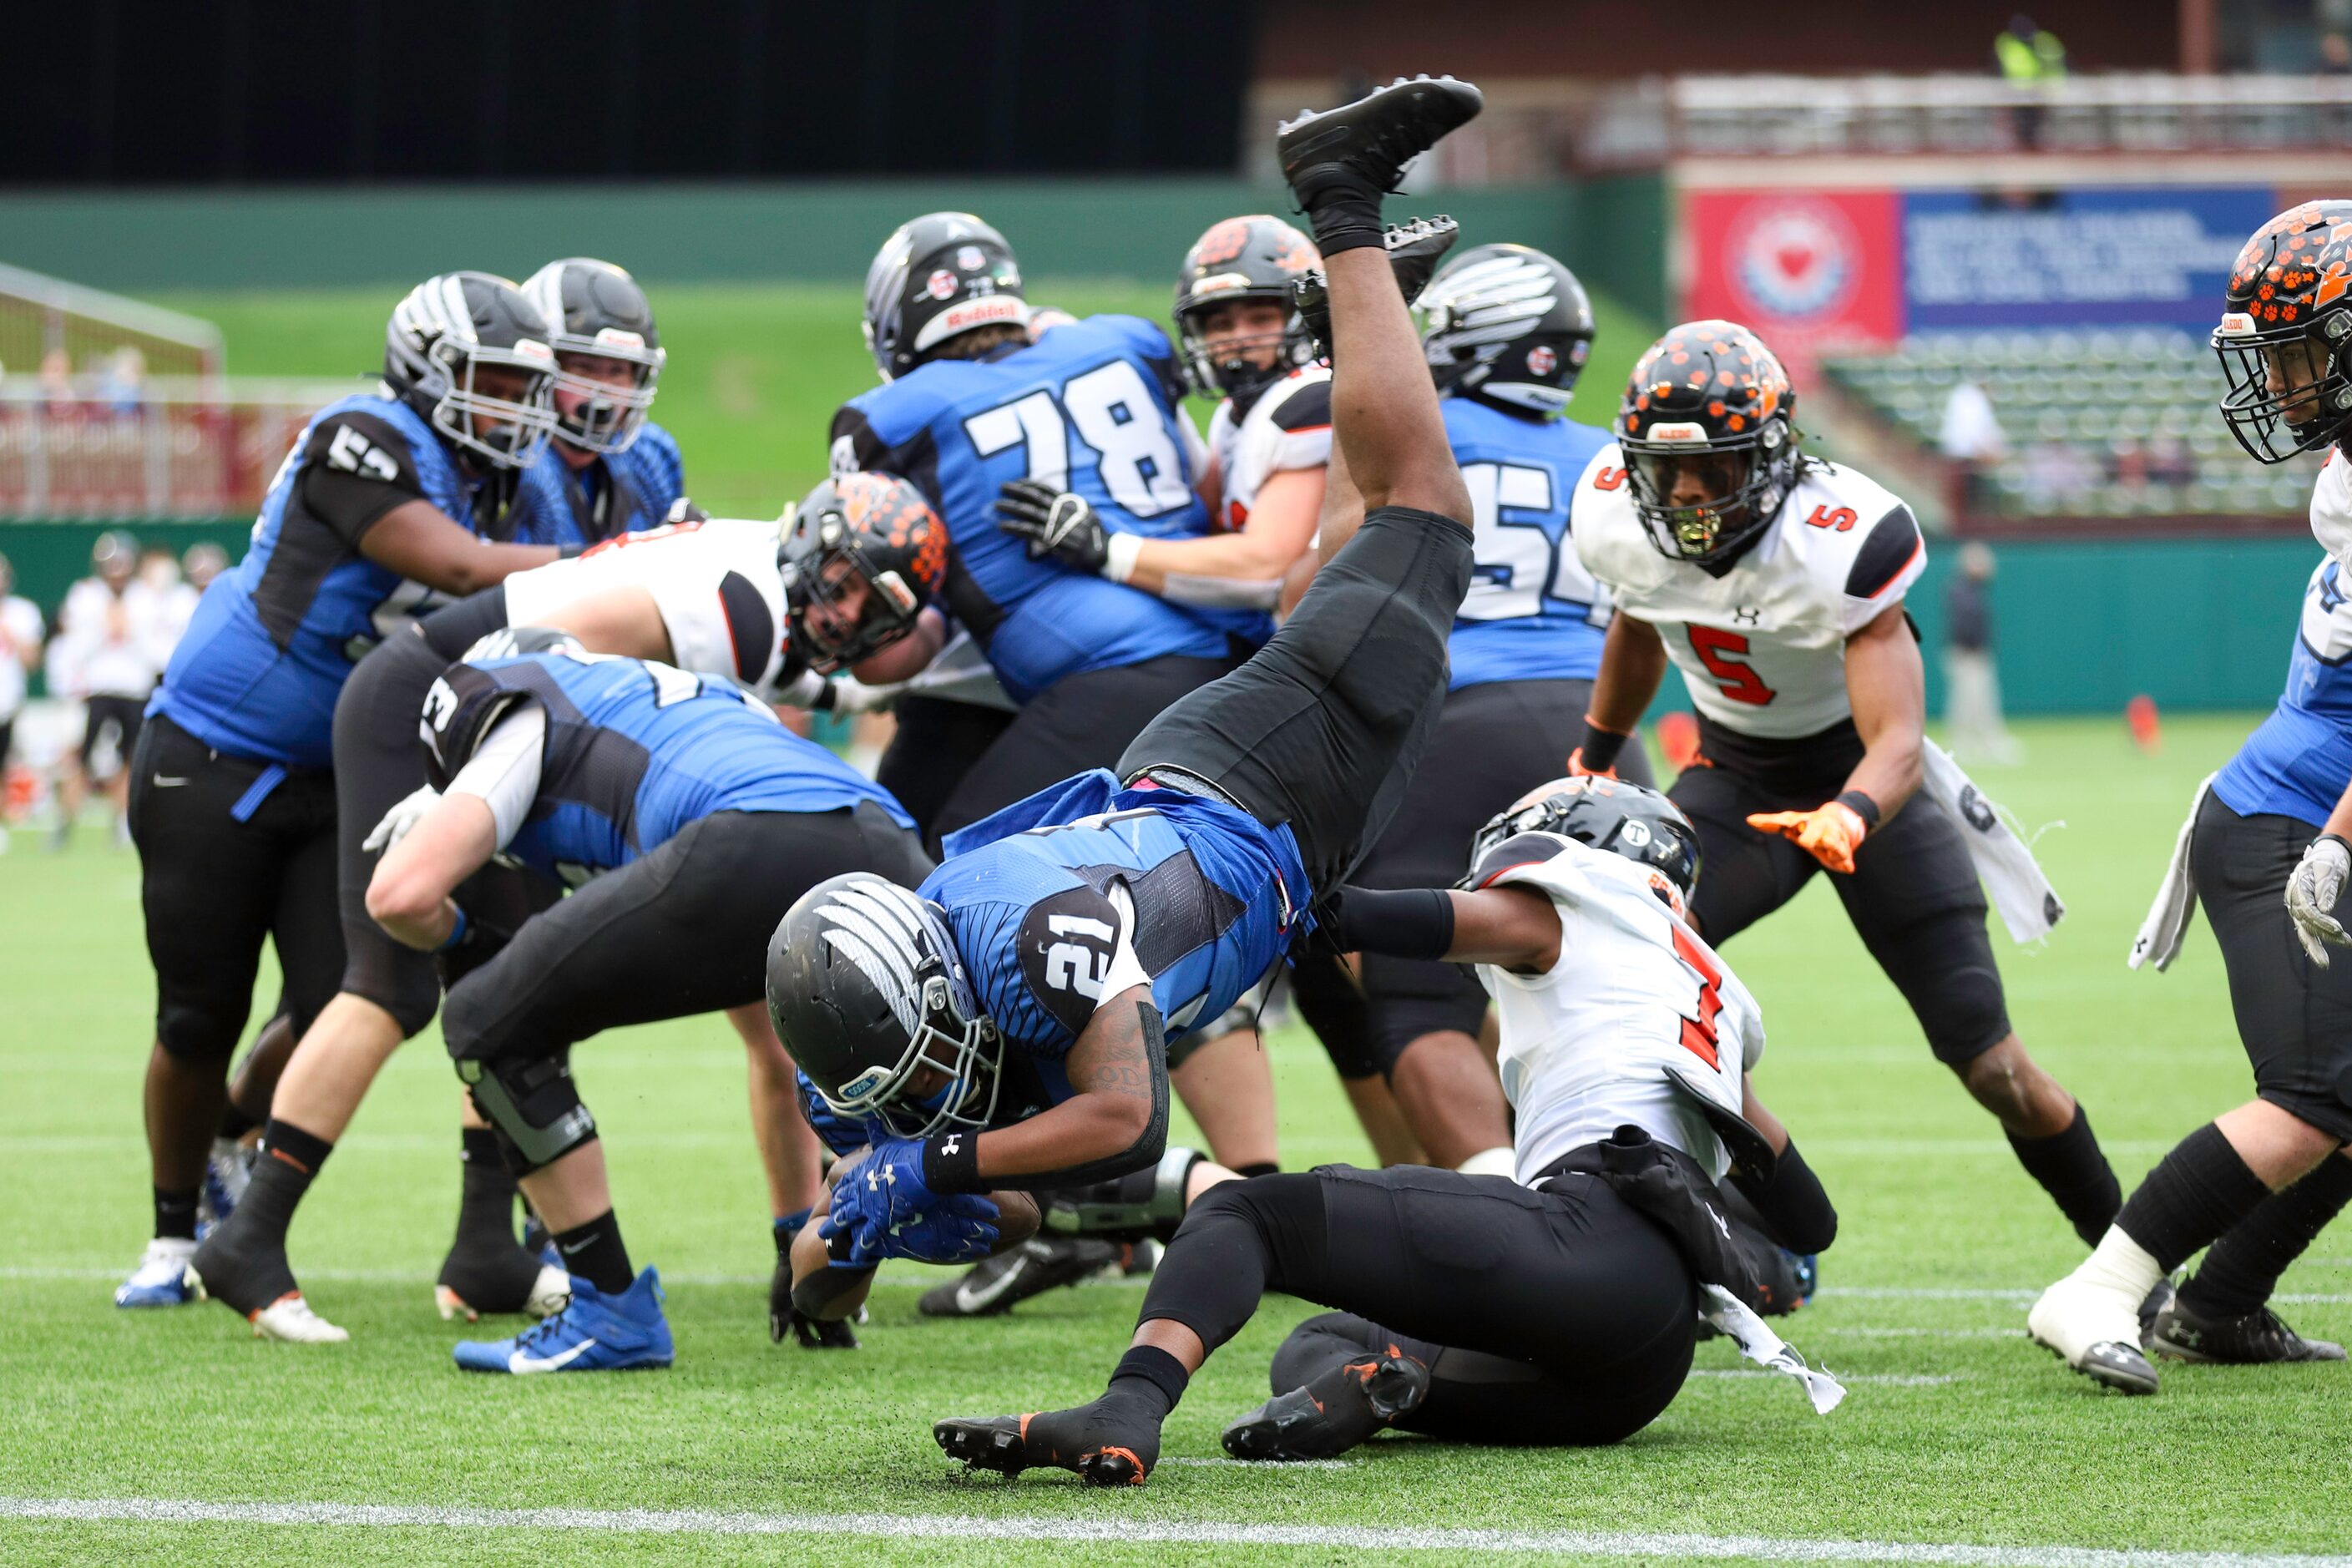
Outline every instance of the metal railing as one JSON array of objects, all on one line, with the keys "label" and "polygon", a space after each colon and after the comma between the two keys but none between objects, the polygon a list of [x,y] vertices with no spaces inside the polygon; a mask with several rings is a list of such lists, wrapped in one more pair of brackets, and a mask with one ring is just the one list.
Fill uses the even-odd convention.
[{"label": "metal railing", "polygon": [[358,381],[236,381],[215,376],[159,376],[131,385],[87,376],[66,378],[0,375],[0,519],[219,517],[254,512],[302,425],[319,407],[360,387]]}]

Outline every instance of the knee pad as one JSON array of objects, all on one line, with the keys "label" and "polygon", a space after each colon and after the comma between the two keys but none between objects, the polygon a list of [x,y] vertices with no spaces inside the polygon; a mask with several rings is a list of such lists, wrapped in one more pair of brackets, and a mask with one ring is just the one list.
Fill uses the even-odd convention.
[{"label": "knee pad", "polygon": [[1483,987],[1454,965],[1423,960],[1404,960],[1367,953],[1363,957],[1369,1056],[1383,1077],[1391,1075],[1399,1058],[1413,1042],[1432,1033],[1455,1032],[1477,1037],[1489,1003]]},{"label": "knee pad", "polygon": [[461,1059],[457,1064],[459,1077],[467,1086],[478,1111],[500,1132],[502,1154],[509,1142],[520,1163],[509,1163],[519,1175],[544,1167],[574,1149],[593,1141],[598,1133],[593,1117],[579,1097],[566,1061],[543,1056],[536,1058]]},{"label": "knee pad", "polygon": [[1053,1193],[1045,1217],[1045,1227],[1065,1235],[1169,1240],[1184,1215],[1184,1194],[1192,1171],[1205,1156],[1189,1148],[1171,1147],[1155,1165],[1086,1187]]},{"label": "knee pad", "polygon": [[441,1002],[441,986],[431,954],[395,943],[371,921],[364,931],[345,922],[346,963],[341,984],[341,992],[372,1002],[395,1019],[404,1039],[415,1037],[431,1021]]},{"label": "knee pad", "polygon": [[173,1060],[193,1064],[220,1064],[225,1069],[238,1047],[243,1019],[220,1016],[220,1010],[194,1002],[168,997],[159,1000],[156,1026],[157,1042]]}]

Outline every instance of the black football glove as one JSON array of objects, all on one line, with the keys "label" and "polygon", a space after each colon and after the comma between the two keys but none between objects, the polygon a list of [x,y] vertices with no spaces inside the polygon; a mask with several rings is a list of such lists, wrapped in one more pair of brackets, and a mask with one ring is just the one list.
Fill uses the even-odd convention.
[{"label": "black football glove", "polygon": [[1100,574],[1108,558],[1108,532],[1090,503],[1085,498],[1033,479],[1016,479],[1003,484],[996,506],[1000,530],[1025,541],[1031,560],[1050,556],[1072,569]]}]

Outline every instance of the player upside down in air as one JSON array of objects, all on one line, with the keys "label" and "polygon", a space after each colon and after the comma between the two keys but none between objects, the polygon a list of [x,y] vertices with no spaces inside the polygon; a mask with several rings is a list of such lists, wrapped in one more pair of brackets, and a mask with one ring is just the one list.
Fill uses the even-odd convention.
[{"label": "player upside down in air", "polygon": [[1455,231],[1449,223],[1382,232],[1379,202],[1405,161],[1477,111],[1475,88],[1425,79],[1399,83],[1288,132],[1285,162],[1326,257],[1335,435],[1364,507],[1360,526],[1326,528],[1331,557],[1282,631],[1241,668],[1179,700],[1142,731],[1112,773],[1082,773],[947,837],[948,858],[915,894],[862,876],[812,889],[776,933],[768,987],[778,1030],[834,1115],[866,1124],[875,1142],[841,1179],[794,1293],[822,1318],[884,1257],[965,1261],[998,1244],[1000,1208],[984,1192],[1070,1190],[1154,1167],[1167,1151],[1167,1039],[1213,1021],[1284,958],[1319,892],[1334,889],[1392,813],[1444,698],[1446,637],[1470,578],[1468,504],[1399,286],[1402,273],[1415,292]]},{"label": "player upside down in air", "polygon": [[[1271,1399],[1225,1428],[1224,1447],[1244,1460],[1319,1458],[1346,1451],[1385,1426],[1482,1443],[1601,1444],[1630,1436],[1666,1408],[1686,1377],[1702,1310],[1759,1359],[1804,1378],[1822,1410],[1836,1403],[1834,1382],[1804,1369],[1752,1313],[1793,1308],[1805,1284],[1776,1243],[1815,1253],[1833,1239],[1836,1216],[1819,1184],[1748,1084],[1764,1038],[1755,1001],[1683,919],[1700,865],[1696,833],[1667,799],[1636,784],[1578,778],[1543,786],[1480,830],[1464,891],[1344,889],[1330,912],[1328,939],[1356,949],[1475,963],[1502,1010],[1501,1070],[1517,1113],[1517,1179],[1404,1165],[1368,1172],[1341,1165],[1214,1186],[1195,1202],[1154,1275],[1133,1341],[1099,1400],[1067,1411],[938,1423],[934,1436],[951,1457],[1011,1474],[1036,1465],[1072,1469],[1094,1484],[1142,1484],[1158,1457],[1160,1426],[1196,1370],[1276,1289],[1337,1309],[1299,1324],[1274,1358]],[[1773,1235],[1736,1226],[1717,1182],[1729,1170]]]}]

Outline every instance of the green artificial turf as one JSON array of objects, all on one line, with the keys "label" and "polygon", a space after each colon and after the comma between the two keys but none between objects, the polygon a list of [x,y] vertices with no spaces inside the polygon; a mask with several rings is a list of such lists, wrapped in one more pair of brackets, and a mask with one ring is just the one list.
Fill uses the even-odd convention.
[{"label": "green artificial turf", "polygon": [[[668,356],[652,417],[674,432],[682,446],[688,492],[716,515],[772,516],[824,475],[830,416],[842,402],[876,384],[876,373],[860,334],[862,295],[854,286],[656,284],[648,287]],[[352,376],[354,387],[372,383],[381,367],[385,318],[397,299],[393,291],[352,290],[167,295],[161,301],[215,322],[226,334],[229,370],[238,376]],[[1657,329],[1603,297],[1594,298],[1599,332],[1573,414],[1596,424],[1608,422],[1633,361]],[[1031,299],[1081,315],[1103,311],[1136,313],[1166,324],[1171,293],[1163,288],[1118,281],[1034,280]],[[1199,404],[1195,413],[1205,430],[1209,405]]]},{"label": "green artificial turf", "polygon": [[[503,1380],[455,1372],[429,1286],[453,1223],[457,1181],[455,1081],[430,1032],[395,1058],[303,1210],[291,1249],[315,1306],[354,1335],[343,1347],[265,1345],[218,1306],[129,1314],[107,1300],[148,1228],[138,1090],[152,1003],[138,918],[136,861],[89,828],[66,855],[44,856],[26,833],[0,867],[0,1497],[949,1516],[971,1521],[948,1540],[223,1523],[0,1521],[0,1563],[1028,1562],[1046,1558],[1129,1563],[1356,1560],[1360,1535],[1276,1550],[1224,1542],[1070,1544],[994,1539],[993,1520],[1242,1524],[1364,1531],[1414,1527],[1676,1532],[1780,1540],[2326,1552],[2343,1550],[2352,1367],[2168,1368],[2157,1399],[2104,1396],[2023,1339],[2024,1294],[2065,1271],[2082,1248],[1943,1068],[1821,886],[1726,952],[1764,1005],[1771,1044],[1757,1079],[1828,1184],[1843,1219],[1820,1297],[1786,1325],[1790,1341],[1853,1382],[1845,1406],[1820,1418],[1785,1379],[1700,1374],[1651,1429],[1610,1450],[1515,1452],[1383,1437],[1340,1467],[1256,1469],[1214,1462],[1221,1423],[1263,1396],[1268,1354],[1307,1306],[1279,1298],[1199,1376],[1166,1431],[1165,1464],[1139,1495],[1082,1493],[1069,1476],[968,1479],[940,1458],[927,1433],[933,1416],[1050,1407],[1091,1397],[1125,1342],[1139,1297],[1133,1284],[1087,1285],[982,1323],[919,1320],[910,1270],[879,1289],[862,1352],[827,1355],[770,1346],[762,1321],[771,1247],[734,1037],[718,1018],[625,1031],[584,1044],[574,1061],[600,1121],[633,1253],[664,1270],[679,1360],[668,1372]],[[2170,973],[2126,973],[2122,961],[2196,782],[2237,743],[2247,719],[2174,719],[2159,757],[2136,752],[2116,721],[2021,725],[2028,763],[1979,777],[2029,824],[2056,822],[2039,850],[2073,911],[2044,951],[2000,947],[2013,1018],[2032,1051],[2086,1101],[2127,1189],[2176,1138],[2248,1093],[2216,950],[2201,925]],[[1291,1028],[1274,1037],[1286,1164],[1360,1157],[1362,1147],[1313,1041]],[[2331,1232],[2285,1279],[2290,1321],[2314,1334],[2352,1338],[2352,1247]],[[1741,1371],[1721,1342],[1700,1347],[1702,1374]]]}]

